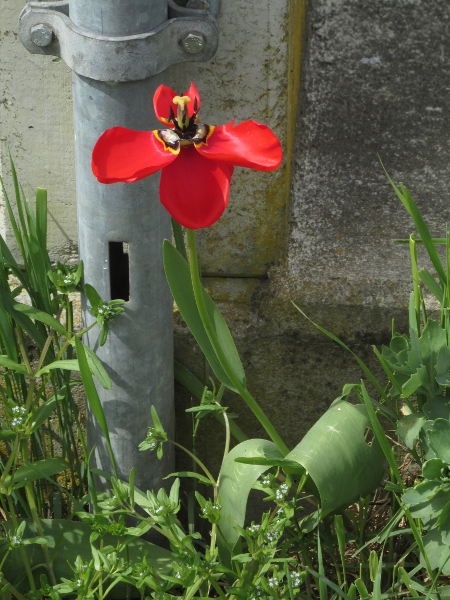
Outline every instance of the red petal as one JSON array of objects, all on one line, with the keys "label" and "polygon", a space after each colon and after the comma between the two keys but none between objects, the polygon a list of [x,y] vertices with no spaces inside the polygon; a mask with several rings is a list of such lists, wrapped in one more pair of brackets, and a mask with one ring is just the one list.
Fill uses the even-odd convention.
[{"label": "red petal", "polygon": [[266,126],[249,119],[233,128],[234,122],[221,126],[216,126],[206,142],[196,146],[199,153],[205,157],[236,166],[246,167],[264,171],[274,170],[280,165],[282,158],[282,151],[280,142],[273,132]]},{"label": "red petal", "polygon": [[94,147],[92,155],[92,170],[97,179],[102,183],[133,182],[149,176],[172,162],[177,158],[179,150],[167,149],[163,142],[156,136],[157,131],[144,132],[136,131],[120,127],[115,127],[104,132]]},{"label": "red petal", "polygon": [[164,85],[160,85],[157,89],[154,95],[153,100],[154,110],[157,118],[161,122],[171,127],[175,126],[168,121],[171,105],[175,115],[177,111],[177,105],[173,104],[172,100],[178,94],[170,88]]},{"label": "red petal", "polygon": [[197,113],[200,108],[200,97],[197,89],[194,83],[192,81],[189,89],[184,95],[188,96],[191,100],[191,102],[187,104],[188,111],[189,117],[193,117],[192,116],[194,112],[195,99],[197,100],[196,107]]},{"label": "red petal", "polygon": [[[172,128],[174,125],[168,121],[171,106],[175,117],[177,114],[178,105],[173,103],[173,98],[178,95],[176,92],[167,86],[161,85],[157,89],[154,95],[153,102],[155,113],[159,121]],[[200,107],[200,98],[195,84],[191,82],[189,90],[184,95],[188,96],[191,100],[187,105],[189,117],[192,117],[194,110],[194,101],[197,97],[197,112]]]},{"label": "red petal", "polygon": [[205,159],[192,147],[182,147],[178,160],[171,164],[162,171],[160,187],[160,197],[162,203],[168,211],[181,225],[192,229],[196,229],[208,227],[218,220],[227,206],[229,193],[229,186],[233,170],[232,166]]}]

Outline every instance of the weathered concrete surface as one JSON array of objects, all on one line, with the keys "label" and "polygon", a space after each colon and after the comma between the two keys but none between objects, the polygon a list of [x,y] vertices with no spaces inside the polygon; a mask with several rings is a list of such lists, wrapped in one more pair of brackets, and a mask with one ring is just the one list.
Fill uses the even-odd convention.
[{"label": "weathered concrete surface", "polygon": [[[49,243],[53,256],[72,258],[77,256],[77,227],[76,223],[74,153],[72,114],[71,74],[62,62],[57,59],[31,55],[24,49],[18,38],[18,17],[25,4],[24,0],[0,0],[0,172],[8,185],[9,181],[9,167],[8,148],[11,153],[19,173],[21,183],[28,197],[32,198],[37,187],[48,188],[49,204]],[[8,240],[12,237],[3,220],[1,227]]]},{"label": "weathered concrete surface", "polygon": [[[242,281],[208,279],[206,283],[232,319],[251,390],[278,424],[289,445],[294,445],[349,381],[357,384],[363,375],[351,355],[315,330],[290,304],[291,298],[313,319],[342,338],[364,360],[379,373],[370,345],[389,341],[392,317],[399,329],[406,330],[406,311],[411,285],[408,246],[394,245],[393,238],[406,238],[413,230],[412,223],[388,183],[379,162],[378,155],[395,181],[404,181],[436,236],[443,236],[449,217],[450,55],[450,7],[448,3],[411,0],[364,2],[360,0],[310,0],[308,10],[308,23],[302,77],[290,216],[290,233],[287,253],[270,269],[268,281],[254,280],[245,297]],[[187,354],[188,344],[178,339],[179,356]],[[233,406],[241,415],[247,412],[234,402]],[[254,432],[251,419],[247,420],[247,430]]]}]

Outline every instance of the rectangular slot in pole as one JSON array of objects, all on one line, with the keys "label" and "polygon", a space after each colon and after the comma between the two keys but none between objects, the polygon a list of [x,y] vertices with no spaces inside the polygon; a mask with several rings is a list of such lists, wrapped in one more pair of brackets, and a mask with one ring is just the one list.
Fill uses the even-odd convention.
[{"label": "rectangular slot in pole", "polygon": [[110,294],[111,300],[118,299],[122,299],[128,302],[130,297],[130,283],[129,264],[128,243],[124,242],[109,242],[109,260],[110,282]]}]

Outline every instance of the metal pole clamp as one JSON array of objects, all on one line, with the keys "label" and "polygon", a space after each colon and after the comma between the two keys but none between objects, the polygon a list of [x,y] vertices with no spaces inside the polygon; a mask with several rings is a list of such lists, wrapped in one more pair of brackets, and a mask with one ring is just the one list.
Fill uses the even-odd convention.
[{"label": "metal pole clamp", "polygon": [[62,58],[69,68],[79,75],[99,81],[110,82],[128,82],[146,79],[161,72],[173,64],[185,62],[206,62],[215,54],[218,43],[218,30],[215,20],[207,11],[183,8],[179,10],[172,0],[168,4],[176,18],[170,18],[154,30],[143,34],[115,37],[98,35],[76,26],[69,17],[69,0],[49,2],[29,2],[22,12],[19,19],[19,36],[23,45],[30,53],[56,56]]}]

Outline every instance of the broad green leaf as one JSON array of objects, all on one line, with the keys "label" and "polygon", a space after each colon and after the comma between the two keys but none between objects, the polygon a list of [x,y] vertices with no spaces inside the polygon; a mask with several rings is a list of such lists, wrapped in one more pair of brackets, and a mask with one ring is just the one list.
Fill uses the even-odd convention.
[{"label": "broad green leaf", "polygon": [[[426,529],[428,529],[427,524],[436,520],[444,507],[448,503],[449,497],[449,486],[441,485],[437,482],[425,482],[428,483],[435,483],[437,493],[430,498],[422,502],[410,506],[410,512],[412,517],[421,519]],[[409,496],[404,496],[408,499],[409,499]]]},{"label": "broad green leaf", "polygon": [[85,352],[87,361],[91,372],[97,379],[102,387],[107,390],[111,389],[112,385],[111,380],[102,363],[98,357],[95,353],[89,346],[83,345]]},{"label": "broad green leaf", "polygon": [[441,418],[448,420],[450,415],[450,398],[446,396],[439,395],[432,398],[425,403],[422,407],[423,412],[429,420],[435,420]]},{"label": "broad green leaf", "polygon": [[8,356],[0,355],[0,366],[13,371],[26,375],[30,375],[25,365],[16,362],[8,358]]},{"label": "broad green leaf", "polygon": [[60,322],[51,315],[32,306],[20,303],[14,303],[12,306],[14,310],[18,311],[26,315],[32,319],[43,323],[60,334],[66,337],[66,338],[70,337],[67,331]]},{"label": "broad green leaf", "polygon": [[402,497],[402,501],[407,504],[413,506],[424,503],[432,499],[441,489],[441,483],[433,480],[428,480],[420,483],[413,487],[406,490]]},{"label": "broad green leaf", "polygon": [[[92,559],[92,547],[90,543],[91,528],[88,523],[71,521],[60,519],[42,519],[40,523],[45,537],[48,541],[47,545],[55,576],[58,582],[62,578],[73,579],[73,571],[71,567],[75,562],[79,555],[85,565]],[[119,555],[123,559],[135,564],[140,562],[145,555],[149,565],[155,572],[166,573],[170,571],[173,557],[170,551],[144,540],[131,535],[120,538],[125,547]],[[20,548],[14,548],[7,558],[2,568],[2,572],[7,580],[15,584],[23,579],[23,562]],[[38,588],[40,575],[44,574],[48,575],[44,566],[45,562],[42,549],[39,545],[33,544],[24,547]],[[108,598],[122,600],[126,597],[127,591],[125,584],[120,584],[114,588]],[[27,520],[23,539],[34,538],[37,530],[31,520]],[[104,537],[104,545],[117,546],[118,538],[106,533]],[[18,583],[18,589],[23,593],[29,590],[28,582]],[[12,521],[8,521],[5,525],[6,531],[13,531]],[[0,557],[4,556],[7,547],[0,549]]]},{"label": "broad green leaf", "polygon": [[88,283],[84,284],[84,291],[91,305],[91,307],[96,307],[102,304],[103,302],[102,298],[100,296],[93,286],[89,285],[91,284],[86,284]]},{"label": "broad green leaf", "polygon": [[36,461],[32,463],[22,465],[17,468],[12,476],[7,476],[4,481],[5,487],[7,488],[16,489],[24,486],[29,482],[43,478],[50,477],[68,468],[70,466],[62,458],[52,457],[40,461]]},{"label": "broad green leaf", "polygon": [[450,422],[446,419],[439,418],[435,420],[427,430],[426,435],[429,444],[432,449],[438,458],[440,458],[450,465]]},{"label": "broad green leaf", "polygon": [[285,458],[289,461],[293,461],[303,466],[310,476],[316,487],[320,501],[322,517],[357,500],[371,491],[379,484],[384,473],[384,456],[379,444],[373,433],[372,427],[364,405],[353,405],[343,401],[334,403],[307,433],[302,440]]},{"label": "broad green leaf", "polygon": [[[431,529],[423,538],[424,553],[432,569],[442,569],[442,575],[450,575],[450,546],[443,543],[440,532],[436,529]],[[423,567],[427,569],[427,567],[425,558],[421,552],[420,561]]]},{"label": "broad green leaf", "polygon": [[402,398],[408,398],[417,391],[420,387],[429,388],[430,382],[427,369],[425,365],[420,366],[416,372],[412,374],[408,381],[402,386]]},{"label": "broad green leaf", "polygon": [[214,373],[221,383],[233,391],[237,391],[231,379],[236,378],[245,386],[245,376],[239,356],[228,328],[221,314],[205,290],[203,290],[206,307],[218,341],[225,355],[232,372],[228,373],[217,357],[212,344],[206,332],[197,307],[191,281],[189,266],[186,261],[171,243],[165,240],[163,246],[164,266],[167,280],[177,306],[186,323],[206,357]]},{"label": "broad green leaf", "polygon": [[429,480],[448,479],[447,475],[448,467],[446,462],[438,458],[427,460],[427,461],[423,463],[422,468],[422,474],[424,478]]},{"label": "broad green leaf", "polygon": [[261,456],[261,457],[282,459],[283,457],[273,442],[262,439],[250,439],[239,444],[232,449],[223,462],[219,477],[220,483],[218,493],[222,507],[218,524],[219,531],[218,536],[218,544],[222,556],[227,557],[227,547],[233,547],[240,535],[235,527],[244,527],[248,496],[252,487],[263,472],[271,468],[266,465],[243,464],[235,462],[235,458]]},{"label": "broad green leaf", "polygon": [[409,449],[414,449],[419,436],[420,431],[427,419],[420,414],[414,413],[405,416],[398,420],[396,433]]},{"label": "broad green leaf", "polygon": [[56,369],[69,370],[74,370],[79,371],[80,369],[79,364],[77,359],[67,359],[63,360],[58,360],[46,365],[36,372],[36,376],[38,377],[51,371]]}]

